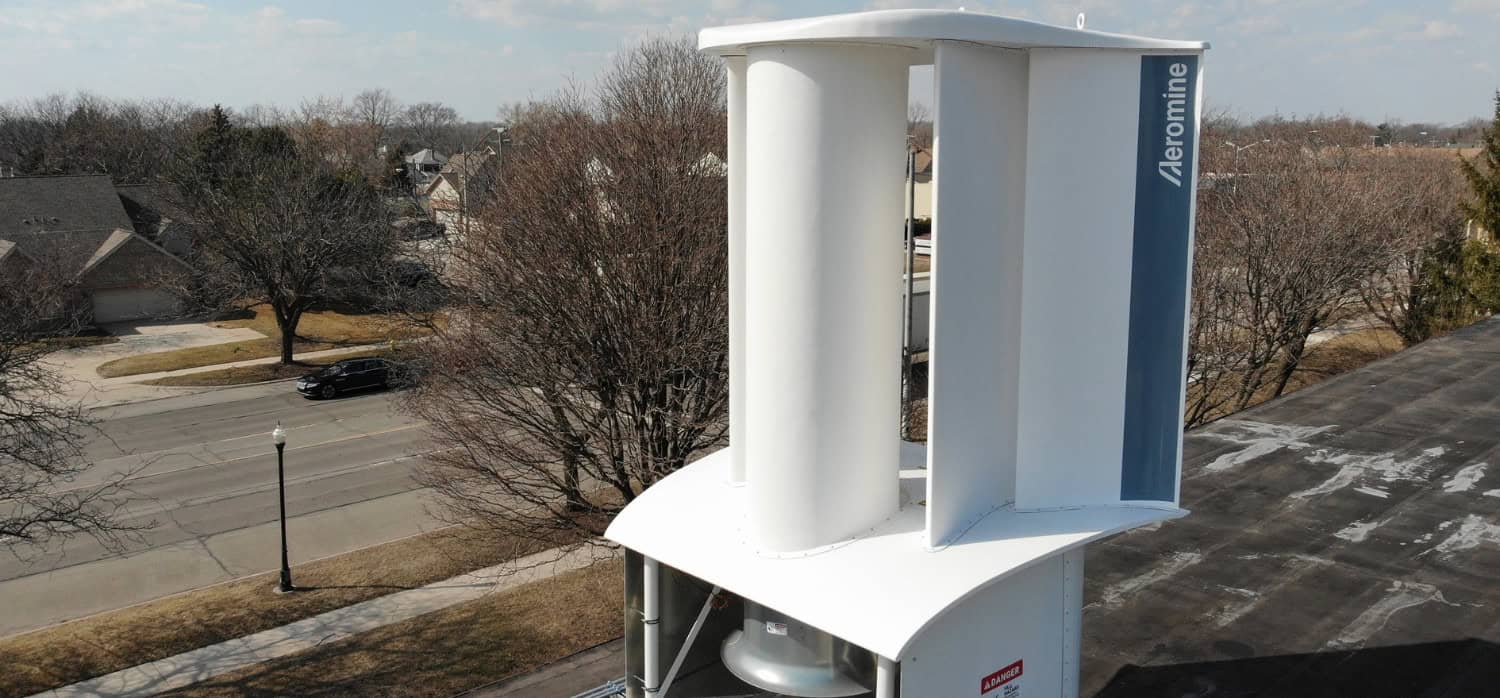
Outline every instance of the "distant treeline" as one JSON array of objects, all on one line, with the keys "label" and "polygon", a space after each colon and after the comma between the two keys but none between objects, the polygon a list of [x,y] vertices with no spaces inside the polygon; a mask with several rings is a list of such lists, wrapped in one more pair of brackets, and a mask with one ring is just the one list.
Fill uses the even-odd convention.
[{"label": "distant treeline", "polygon": [[[155,181],[166,174],[172,162],[210,122],[212,105],[200,105],[173,99],[117,100],[82,92],[71,96],[58,94],[0,105],[0,176],[109,174],[120,184]],[[352,99],[321,97],[290,107],[255,105],[242,109],[226,109],[232,120],[240,126],[278,126],[311,150],[330,154],[345,164],[369,172],[376,180],[394,151],[411,152],[428,146],[446,154],[465,150],[478,142],[496,123],[463,121],[452,107],[436,102],[402,103],[384,89],[372,89],[360,92]]]},{"label": "distant treeline", "polygon": [[1246,120],[1223,111],[1209,110],[1204,119],[1204,127],[1227,136],[1241,145],[1268,139],[1335,146],[1388,145],[1475,147],[1483,140],[1485,129],[1491,124],[1488,120],[1477,117],[1461,123],[1449,125],[1419,122],[1408,123],[1397,120],[1379,123],[1373,123],[1342,115],[1291,117],[1277,115]]}]

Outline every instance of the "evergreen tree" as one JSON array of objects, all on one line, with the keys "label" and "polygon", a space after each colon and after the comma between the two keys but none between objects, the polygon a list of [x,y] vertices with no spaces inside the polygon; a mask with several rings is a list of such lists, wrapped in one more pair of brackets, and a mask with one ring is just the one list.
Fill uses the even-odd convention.
[{"label": "evergreen tree", "polygon": [[220,185],[220,173],[232,154],[235,135],[233,127],[226,111],[219,104],[215,104],[211,111],[209,124],[196,135],[194,141],[194,157],[195,169],[214,186]]},{"label": "evergreen tree", "polygon": [[1500,232],[1500,90],[1495,96],[1495,114],[1491,127],[1484,131],[1481,140],[1481,152],[1472,160],[1461,158],[1461,167],[1472,191],[1472,199],[1463,203],[1463,210],[1470,219],[1493,235]]},{"label": "evergreen tree", "polygon": [[[1457,230],[1433,244],[1424,261],[1424,294],[1415,299],[1421,303],[1413,306],[1414,338],[1418,340],[1464,326],[1483,316],[1500,312],[1500,250],[1491,238],[1467,239],[1462,230]],[[1460,157],[1460,168],[1471,189],[1471,198],[1459,203],[1464,217],[1493,236],[1500,228],[1500,91],[1495,95],[1495,116],[1490,128],[1484,131],[1481,140],[1481,152],[1472,160]]]}]

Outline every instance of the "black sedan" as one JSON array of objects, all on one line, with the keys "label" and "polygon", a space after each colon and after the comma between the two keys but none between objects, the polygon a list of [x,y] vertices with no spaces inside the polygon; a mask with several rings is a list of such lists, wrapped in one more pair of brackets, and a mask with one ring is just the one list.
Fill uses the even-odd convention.
[{"label": "black sedan", "polygon": [[332,398],[342,393],[367,389],[389,387],[393,377],[394,365],[385,358],[360,358],[339,361],[318,371],[299,378],[296,383],[297,391],[307,397]]}]

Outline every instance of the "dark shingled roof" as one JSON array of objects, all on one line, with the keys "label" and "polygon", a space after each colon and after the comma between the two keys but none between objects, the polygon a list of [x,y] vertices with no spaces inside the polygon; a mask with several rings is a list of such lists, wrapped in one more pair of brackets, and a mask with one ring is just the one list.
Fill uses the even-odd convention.
[{"label": "dark shingled roof", "polygon": [[[157,254],[180,265],[186,265],[151,239],[161,236],[162,211],[166,198],[159,188],[146,186],[126,187],[118,191],[107,174],[74,176],[0,178],[0,238],[14,243],[15,250],[38,262],[83,275],[137,236],[139,230],[135,224],[137,219],[147,228],[140,233],[149,256]],[[153,270],[136,261],[136,271],[142,279],[148,279]]]},{"label": "dark shingled roof", "polygon": [[114,231],[110,229],[96,229],[92,230],[36,231],[9,234],[8,238],[16,243],[18,250],[33,259],[57,268],[74,272],[81,271]]},{"label": "dark shingled roof", "polygon": [[167,213],[173,209],[168,190],[162,185],[138,185],[117,186],[116,190],[126,213],[132,222],[134,231],[154,240],[158,237],[164,222],[174,217]]},{"label": "dark shingled roof", "polygon": [[18,240],[19,235],[44,231],[99,230],[107,232],[119,228],[133,231],[133,225],[108,174],[68,176],[0,178],[0,239]]},{"label": "dark shingled roof", "polygon": [[1190,433],[1186,437],[1182,501],[1194,513],[1153,530],[1137,530],[1087,548],[1082,694],[1093,696],[1333,696],[1447,697],[1500,695],[1500,441],[1500,319],[1491,319]]}]

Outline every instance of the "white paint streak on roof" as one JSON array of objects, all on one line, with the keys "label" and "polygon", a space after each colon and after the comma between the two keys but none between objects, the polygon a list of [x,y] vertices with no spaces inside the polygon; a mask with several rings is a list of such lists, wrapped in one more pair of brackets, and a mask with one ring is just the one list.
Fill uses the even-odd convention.
[{"label": "white paint streak on roof", "polygon": [[1335,428],[1336,425],[1313,427],[1275,424],[1246,420],[1225,419],[1199,432],[1201,436],[1245,446],[1242,449],[1222,454],[1201,468],[1204,473],[1214,473],[1228,470],[1262,456],[1284,450],[1301,451],[1310,447],[1307,439]]},{"label": "white paint streak on roof", "polygon": [[[1459,523],[1458,528],[1430,551],[1442,554],[1471,549],[1484,544],[1500,545],[1500,525],[1493,524],[1480,515],[1470,514]],[[1450,521],[1439,527],[1444,531],[1451,527],[1455,522]]]},{"label": "white paint streak on roof", "polygon": [[[1307,498],[1326,494],[1371,480],[1389,483],[1401,481],[1420,481],[1424,479],[1430,463],[1444,454],[1446,450],[1442,445],[1423,450],[1415,456],[1402,458],[1392,453],[1363,453],[1333,449],[1320,449],[1307,457],[1307,461],[1314,464],[1330,464],[1339,466],[1339,470],[1318,486],[1291,494],[1292,498]],[[1387,497],[1388,492],[1366,486],[1358,491],[1374,496]]]},{"label": "white paint streak on roof", "polygon": [[1475,487],[1483,477],[1487,464],[1482,462],[1469,465],[1456,472],[1443,486],[1443,491],[1449,493],[1458,493],[1467,491]]},{"label": "white paint streak on roof", "polygon": [[1338,637],[1328,642],[1329,649],[1346,649],[1360,647],[1371,637],[1385,626],[1393,615],[1401,610],[1435,601],[1450,605],[1438,588],[1429,584],[1394,580],[1383,597],[1367,609],[1341,631]]}]

